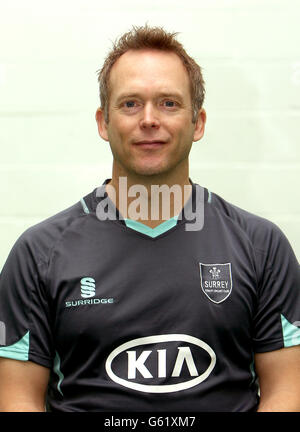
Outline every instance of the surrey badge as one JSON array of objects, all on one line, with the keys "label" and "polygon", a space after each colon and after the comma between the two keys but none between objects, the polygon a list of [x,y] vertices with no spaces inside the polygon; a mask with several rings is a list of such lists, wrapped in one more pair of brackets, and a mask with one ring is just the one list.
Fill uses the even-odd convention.
[{"label": "surrey badge", "polygon": [[209,264],[199,263],[200,269],[200,281],[202,290],[207,297],[214,303],[220,303],[227,299],[231,293],[232,289],[232,282],[231,263],[219,264]]}]

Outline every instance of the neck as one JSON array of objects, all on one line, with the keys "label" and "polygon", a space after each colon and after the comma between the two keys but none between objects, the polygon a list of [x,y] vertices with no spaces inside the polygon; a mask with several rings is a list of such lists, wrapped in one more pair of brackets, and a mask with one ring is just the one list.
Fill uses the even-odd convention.
[{"label": "neck", "polygon": [[113,169],[113,176],[106,188],[108,195],[124,218],[132,219],[154,228],[165,221],[179,214],[190,196],[192,188],[189,180],[188,169],[182,169],[175,173],[174,170],[170,173],[142,176],[135,173],[130,174]]}]

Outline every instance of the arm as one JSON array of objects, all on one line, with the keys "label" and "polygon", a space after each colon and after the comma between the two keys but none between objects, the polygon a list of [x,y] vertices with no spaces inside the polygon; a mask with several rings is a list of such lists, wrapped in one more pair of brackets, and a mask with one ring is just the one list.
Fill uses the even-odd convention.
[{"label": "arm", "polygon": [[26,412],[45,411],[45,399],[49,378],[49,369],[44,367],[30,361],[22,361],[5,358],[0,358],[0,412]]},{"label": "arm", "polygon": [[255,367],[259,378],[260,392],[260,402],[258,408],[258,412],[283,412],[292,411],[296,412],[300,411],[300,345],[269,352],[255,354]]}]

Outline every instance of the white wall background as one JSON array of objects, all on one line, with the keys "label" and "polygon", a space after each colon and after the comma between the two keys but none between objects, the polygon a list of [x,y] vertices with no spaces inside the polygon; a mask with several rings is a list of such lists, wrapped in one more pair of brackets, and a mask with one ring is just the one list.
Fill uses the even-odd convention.
[{"label": "white wall background", "polygon": [[0,197],[0,270],[16,238],[28,227],[73,204],[111,175],[112,159],[108,144],[98,137],[94,115],[99,103],[96,71],[100,67],[115,38],[135,25],[162,25],[169,31],[180,31],[179,39],[203,68],[207,91],[205,105],[208,117],[205,137],[194,145],[191,155],[191,175],[192,179],[240,207],[268,218],[280,226],[289,239],[299,259],[300,255],[300,208],[299,199],[300,149],[300,0],[169,0],[146,2],[135,0],[113,0],[106,2],[98,0],[0,0]]}]

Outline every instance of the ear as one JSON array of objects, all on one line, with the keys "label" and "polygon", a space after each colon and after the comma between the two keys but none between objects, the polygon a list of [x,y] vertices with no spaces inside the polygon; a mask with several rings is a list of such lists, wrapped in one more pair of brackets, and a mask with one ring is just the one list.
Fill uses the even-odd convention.
[{"label": "ear", "polygon": [[194,142],[199,140],[203,137],[205,128],[206,118],[206,111],[202,108],[201,108],[198,113],[197,122],[196,120],[194,133],[193,140]]},{"label": "ear", "polygon": [[108,141],[107,124],[105,120],[104,110],[102,108],[98,108],[95,115],[96,123],[97,121],[98,132],[101,137],[102,138],[106,141]]}]

